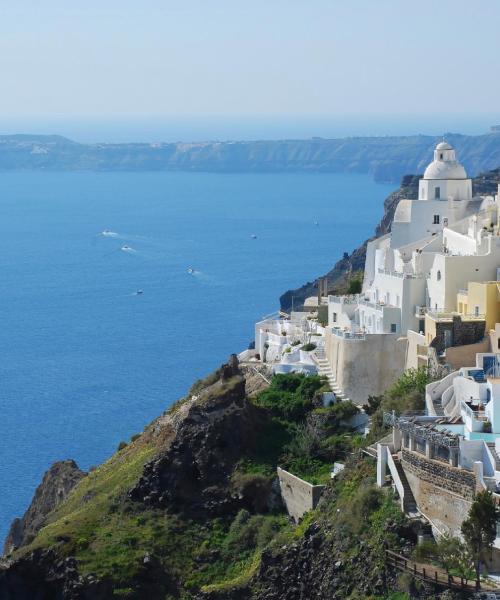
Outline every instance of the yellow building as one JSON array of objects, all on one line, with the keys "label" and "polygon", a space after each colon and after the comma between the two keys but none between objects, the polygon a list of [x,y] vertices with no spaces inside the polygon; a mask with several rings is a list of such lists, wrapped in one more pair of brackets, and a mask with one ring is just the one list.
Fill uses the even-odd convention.
[{"label": "yellow building", "polygon": [[462,315],[484,316],[486,324],[486,332],[495,329],[495,324],[500,322],[500,281],[490,281],[488,282],[468,282],[468,290],[461,290],[457,295],[457,312]]}]

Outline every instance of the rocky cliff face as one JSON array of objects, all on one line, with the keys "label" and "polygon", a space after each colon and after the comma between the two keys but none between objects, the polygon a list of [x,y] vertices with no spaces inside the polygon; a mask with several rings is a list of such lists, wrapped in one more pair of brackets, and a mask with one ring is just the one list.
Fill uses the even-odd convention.
[{"label": "rocky cliff face", "polygon": [[36,490],[30,505],[22,518],[15,519],[12,523],[4,545],[4,554],[8,554],[15,549],[27,544],[34,538],[43,525],[47,515],[66,499],[69,493],[74,487],[86,474],[78,468],[77,464],[72,460],[55,462],[44,475],[41,483]]},{"label": "rocky cliff face", "polygon": [[[354,456],[345,471],[327,491],[307,526],[297,529],[287,522],[275,501],[276,492],[269,483],[269,474],[259,469],[256,457],[287,441],[279,439],[284,433],[273,417],[266,421],[258,404],[251,402],[245,390],[258,388],[263,379],[238,364],[234,355],[227,365],[193,387],[187,397],[148,426],[142,435],[85,478],[72,462],[54,465],[37,491],[31,508],[32,522],[68,490],[68,481],[79,480],[69,497],[43,518],[44,527],[30,545],[18,550],[0,564],[0,599],[5,600],[240,600],[309,600],[355,598],[386,594],[395,587],[396,574],[384,569],[384,544],[388,539],[399,551],[413,544],[415,533],[389,495],[374,488],[374,465]],[[257,564],[248,564],[247,546],[256,549]],[[263,546],[255,546],[258,537],[264,537]],[[223,585],[217,582],[230,571]],[[244,471],[239,471],[242,462],[248,461]],[[42,512],[40,499],[47,498]],[[234,474],[241,475],[238,486]]]},{"label": "rocky cliff face", "polygon": [[255,434],[258,424],[256,415],[247,399],[245,388],[245,379],[239,368],[237,360],[235,356],[221,369],[220,378],[189,398],[172,414],[158,420],[156,427],[164,429],[169,439],[163,451],[145,466],[142,476],[130,492],[131,499],[158,508],[171,507],[176,510],[193,514],[212,515],[223,514],[240,507],[241,498],[235,497],[230,484],[230,478],[236,464],[243,452],[251,450],[255,444]]},{"label": "rocky cliff face", "polygon": [[[440,138],[432,136],[355,137],[336,139],[283,140],[273,141],[175,143],[153,144],[80,144],[58,136],[19,135],[15,136],[0,136],[0,170],[101,170],[110,171],[131,170],[142,171],[149,170],[235,172],[346,172],[371,174],[376,180],[397,182],[405,173],[422,172],[432,156],[432,151]],[[500,165],[500,132],[476,136],[447,134],[447,140],[454,145],[464,166],[473,175]]]},{"label": "rocky cliff face", "polygon": [[[259,415],[248,399],[247,391],[254,393],[266,385],[264,379],[251,370],[240,366],[234,354],[227,364],[193,386],[188,396],[148,426],[140,438],[116,454],[107,465],[98,468],[85,477],[73,461],[56,462],[45,475],[26,514],[14,522],[6,542],[7,552],[19,548],[0,562],[0,599],[5,600],[116,600],[116,589],[124,582],[122,587],[136,590],[129,596],[123,592],[125,598],[163,600],[168,593],[177,598],[180,574],[158,557],[158,553],[186,552],[170,540],[170,536],[189,546],[193,541],[183,530],[192,528],[194,541],[208,533],[212,519],[230,523],[240,509],[255,511],[255,495],[263,502],[256,508],[265,512],[276,505],[276,493],[267,477],[250,477],[236,485],[232,478],[236,465],[255,445],[260,423]],[[171,530],[160,543],[173,544],[174,549],[158,550],[158,545],[143,551],[136,550],[138,524],[154,523],[154,532],[161,531],[171,518]],[[111,540],[102,555],[104,562],[109,552],[116,553],[116,558],[104,569],[116,576],[109,577],[99,572],[99,559],[90,571],[81,568],[86,555],[92,563],[94,551],[86,552],[93,543],[100,545],[116,533],[124,536],[116,543]],[[134,568],[125,568],[122,576],[117,573],[119,562],[128,551]],[[32,540],[43,525],[49,532],[43,541]],[[110,525],[106,534],[101,527],[116,514],[116,526]],[[75,487],[69,506],[64,501]],[[142,463],[142,455],[153,458]]]}]

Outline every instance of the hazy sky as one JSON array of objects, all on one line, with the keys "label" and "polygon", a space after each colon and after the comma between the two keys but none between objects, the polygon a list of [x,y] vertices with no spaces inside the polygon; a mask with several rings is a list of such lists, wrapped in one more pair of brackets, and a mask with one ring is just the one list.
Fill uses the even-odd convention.
[{"label": "hazy sky", "polygon": [[1,118],[30,116],[221,115],[330,115],[365,113],[401,114],[414,113],[497,113],[500,96],[500,1],[492,0],[152,0],[2,0],[0,7],[0,112]]}]

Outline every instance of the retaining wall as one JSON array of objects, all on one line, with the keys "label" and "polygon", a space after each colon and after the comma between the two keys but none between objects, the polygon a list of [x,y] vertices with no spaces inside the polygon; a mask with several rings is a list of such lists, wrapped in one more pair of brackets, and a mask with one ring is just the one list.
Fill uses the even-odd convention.
[{"label": "retaining wall", "polygon": [[325,486],[323,485],[313,485],[286,471],[278,467],[277,472],[283,501],[286,507],[288,514],[297,522],[301,519],[304,514],[310,510],[314,509],[318,503]]},{"label": "retaining wall", "polygon": [[407,479],[416,501],[418,509],[435,525],[439,532],[457,536],[461,535],[460,528],[462,523],[467,517],[474,497],[476,485],[476,479],[474,474],[425,457],[403,449],[402,454],[402,463]]}]

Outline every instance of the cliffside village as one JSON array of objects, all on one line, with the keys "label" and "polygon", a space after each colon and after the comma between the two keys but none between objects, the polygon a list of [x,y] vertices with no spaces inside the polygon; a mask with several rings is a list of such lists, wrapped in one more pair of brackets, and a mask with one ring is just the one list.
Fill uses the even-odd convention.
[{"label": "cliffside village", "polygon": [[[307,300],[302,311],[268,316],[255,325],[255,349],[242,352],[240,360],[264,363],[275,373],[317,373],[327,377],[331,390],[329,401],[351,400],[362,408],[370,396],[382,395],[407,369],[426,367],[439,378],[426,386],[426,409],[420,413],[408,415],[384,414],[384,419],[393,432],[372,447],[377,463],[377,485],[393,484],[405,513],[427,519],[437,536],[448,533],[457,537],[477,491],[489,489],[500,505],[500,185],[497,196],[473,196],[472,183],[451,145],[444,141],[436,146],[433,158],[420,181],[418,199],[399,201],[390,233],[368,243],[362,289],[358,295],[328,295],[327,281],[320,281],[318,296]],[[500,530],[495,543],[494,570],[500,571]],[[296,492],[313,502],[318,494],[313,487]],[[293,476],[288,482],[280,476],[282,486],[290,485],[289,501],[293,506]],[[299,502],[297,518],[306,504]]]}]

